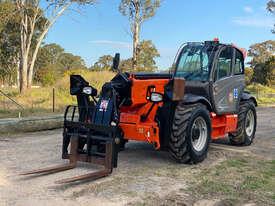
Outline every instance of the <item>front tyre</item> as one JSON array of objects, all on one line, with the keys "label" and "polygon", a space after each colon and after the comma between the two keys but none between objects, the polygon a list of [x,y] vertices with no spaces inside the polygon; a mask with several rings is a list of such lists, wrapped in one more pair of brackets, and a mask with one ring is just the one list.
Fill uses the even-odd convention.
[{"label": "front tyre", "polygon": [[211,137],[211,124],[209,112],[203,104],[186,105],[179,103],[176,108],[170,137],[169,148],[170,153],[174,159],[178,162],[183,163],[197,163],[202,161],[206,158]]},{"label": "front tyre", "polygon": [[257,124],[257,119],[255,106],[253,102],[249,101],[247,102],[241,102],[238,114],[238,120],[237,131],[234,133],[230,133],[229,136],[230,143],[234,145],[241,145],[246,146],[250,145],[253,141],[255,137],[255,135]]},{"label": "front tyre", "polygon": [[125,146],[128,141],[129,140],[123,139],[121,139],[120,142],[119,147],[119,151],[124,151],[125,150]]}]

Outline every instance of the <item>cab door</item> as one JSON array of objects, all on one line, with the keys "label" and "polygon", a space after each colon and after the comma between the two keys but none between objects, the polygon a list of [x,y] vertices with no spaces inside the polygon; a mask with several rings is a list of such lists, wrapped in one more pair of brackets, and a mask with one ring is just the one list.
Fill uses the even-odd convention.
[{"label": "cab door", "polygon": [[237,113],[240,99],[240,95],[242,94],[244,87],[244,69],[243,58],[242,53],[230,46],[223,46],[220,50],[217,56],[212,74],[213,83],[212,86],[212,97],[214,105],[215,113],[220,114]]}]

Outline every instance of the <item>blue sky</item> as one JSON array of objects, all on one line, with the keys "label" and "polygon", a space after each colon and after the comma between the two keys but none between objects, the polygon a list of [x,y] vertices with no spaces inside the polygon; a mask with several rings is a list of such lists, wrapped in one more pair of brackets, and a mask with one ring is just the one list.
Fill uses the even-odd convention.
[{"label": "blue sky", "polygon": [[[217,36],[223,43],[234,43],[241,47],[248,49],[251,44],[271,39],[275,40],[275,35],[270,32],[272,25],[275,21],[275,16],[268,14],[265,8],[267,0],[164,0],[161,6],[158,10],[156,16],[144,23],[141,32],[141,39],[149,39],[153,41],[160,53],[161,57],[156,60],[159,67],[164,69],[168,67],[172,64],[177,51],[181,44],[188,41],[199,41],[210,40]],[[85,61],[88,67],[92,64],[101,56],[105,54],[113,55],[116,51],[121,53],[121,58],[127,58],[131,56],[131,39],[128,19],[120,14],[118,10],[120,0],[98,0],[98,3],[92,6],[81,7],[82,15],[73,11],[67,11],[58,21],[50,31],[46,39],[45,43],[58,43],[68,52],[81,56]]]}]

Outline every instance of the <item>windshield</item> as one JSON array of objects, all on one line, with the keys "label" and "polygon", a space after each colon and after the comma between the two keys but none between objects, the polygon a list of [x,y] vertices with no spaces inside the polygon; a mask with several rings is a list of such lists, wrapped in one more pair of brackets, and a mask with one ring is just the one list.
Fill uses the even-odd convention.
[{"label": "windshield", "polygon": [[188,81],[192,80],[203,81],[207,81],[209,77],[210,69],[211,64],[214,53],[214,51],[216,47],[214,45],[202,43],[189,43],[185,46],[184,46],[179,56],[177,63],[175,77],[183,77]]}]

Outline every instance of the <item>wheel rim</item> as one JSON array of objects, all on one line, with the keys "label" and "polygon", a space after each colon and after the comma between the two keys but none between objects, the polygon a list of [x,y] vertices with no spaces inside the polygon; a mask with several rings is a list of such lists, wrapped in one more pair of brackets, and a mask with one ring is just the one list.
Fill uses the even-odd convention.
[{"label": "wheel rim", "polygon": [[206,121],[201,117],[199,117],[195,119],[192,126],[191,135],[191,139],[192,145],[195,150],[199,152],[203,150],[207,141],[207,138],[208,134]]},{"label": "wheel rim", "polygon": [[254,114],[252,110],[249,110],[247,113],[245,124],[245,129],[247,136],[251,137],[254,131],[255,121]]}]

